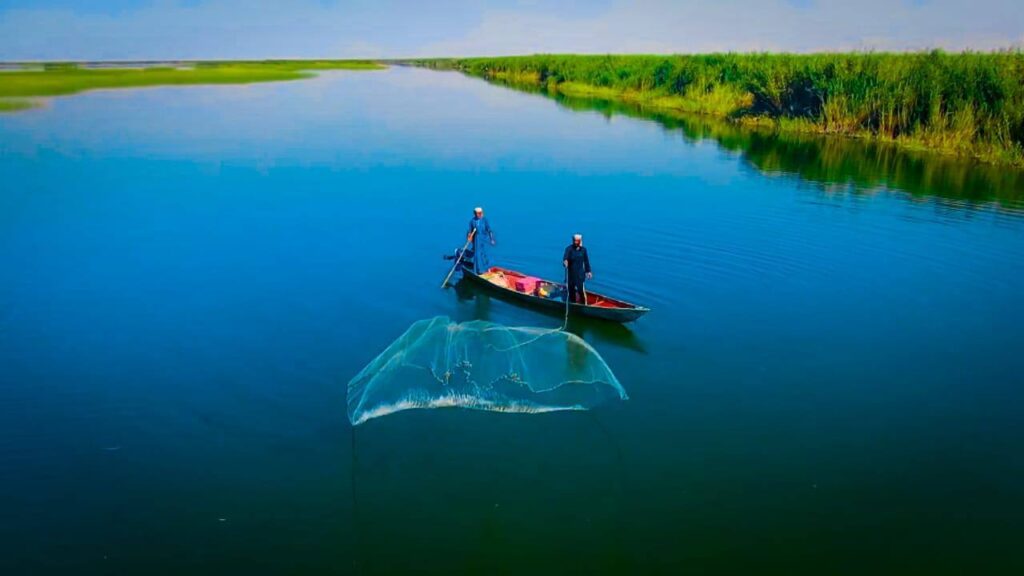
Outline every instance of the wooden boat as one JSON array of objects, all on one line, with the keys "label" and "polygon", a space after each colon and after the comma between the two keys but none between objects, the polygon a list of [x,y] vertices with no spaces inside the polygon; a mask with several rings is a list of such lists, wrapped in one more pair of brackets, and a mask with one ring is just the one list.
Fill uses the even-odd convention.
[{"label": "wooden boat", "polygon": [[[529,304],[554,310],[565,310],[564,296],[566,289],[564,284],[549,281],[501,267],[491,267],[486,273],[477,274],[468,269],[463,270],[464,277],[501,295]],[[592,292],[586,291],[586,304],[570,303],[570,313],[617,322],[631,322],[650,312],[647,308]]]}]

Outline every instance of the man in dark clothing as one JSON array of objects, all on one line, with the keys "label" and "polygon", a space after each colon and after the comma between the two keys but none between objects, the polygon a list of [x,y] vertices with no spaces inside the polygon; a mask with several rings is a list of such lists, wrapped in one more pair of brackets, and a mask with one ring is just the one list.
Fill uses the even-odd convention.
[{"label": "man in dark clothing", "polygon": [[565,250],[563,256],[563,264],[567,270],[568,297],[575,303],[585,303],[585,297],[584,284],[585,280],[592,278],[592,273],[587,250],[582,244],[582,238],[581,234],[574,234],[572,243]]}]

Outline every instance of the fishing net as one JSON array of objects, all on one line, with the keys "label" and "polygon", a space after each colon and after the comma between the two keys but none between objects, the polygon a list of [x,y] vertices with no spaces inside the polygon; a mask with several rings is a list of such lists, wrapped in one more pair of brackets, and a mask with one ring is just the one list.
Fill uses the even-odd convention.
[{"label": "fishing net", "polygon": [[348,383],[348,416],[353,425],[398,411],[416,408],[458,407],[505,412],[535,413],[562,410],[585,410],[612,399],[627,399],[625,391],[601,356],[584,340],[566,331],[506,326],[484,321],[456,323],[443,316],[416,322]]}]

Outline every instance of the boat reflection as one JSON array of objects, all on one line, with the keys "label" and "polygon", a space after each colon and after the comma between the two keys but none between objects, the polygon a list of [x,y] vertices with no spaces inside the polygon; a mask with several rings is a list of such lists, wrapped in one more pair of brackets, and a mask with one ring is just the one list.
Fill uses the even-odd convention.
[{"label": "boat reflection", "polygon": [[[622,347],[646,355],[647,350],[643,342],[630,327],[624,324],[574,315],[569,318],[567,330],[585,340]],[[491,301],[493,295],[475,283],[461,277],[454,286],[457,299],[461,302],[473,302],[472,310],[461,308],[454,316],[458,321],[479,320],[491,320]],[[552,310],[534,307],[513,299],[500,299],[505,303],[518,309],[552,318],[559,323],[565,319],[562,314]]]},{"label": "boat reflection", "polygon": [[464,278],[460,277],[453,285],[454,291],[458,302],[468,304],[470,306],[458,306],[453,316],[456,321],[463,322],[474,320],[491,321],[491,300],[488,294],[478,288]]}]

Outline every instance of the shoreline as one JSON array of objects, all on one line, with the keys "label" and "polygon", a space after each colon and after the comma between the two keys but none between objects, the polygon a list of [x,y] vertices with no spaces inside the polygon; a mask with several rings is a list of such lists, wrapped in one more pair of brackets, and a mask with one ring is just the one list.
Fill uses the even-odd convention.
[{"label": "shoreline", "polygon": [[676,96],[667,96],[649,92],[631,91],[621,91],[585,84],[567,82],[553,85],[537,85],[547,90],[573,98],[586,98],[628,104],[657,113],[706,116],[734,124],[739,127],[756,128],[780,133],[817,135],[824,137],[836,137],[894,145],[904,150],[930,153],[972,160],[986,164],[1024,168],[1024,154],[994,148],[984,144],[954,145],[943,145],[940,137],[937,144],[930,144],[928,139],[909,137],[892,138],[865,130],[853,131],[832,130],[809,119],[797,119],[763,116],[739,116],[733,117],[726,113],[719,113],[714,108],[705,106],[699,101]]},{"label": "shoreline", "polygon": [[[980,163],[1018,168],[1024,168],[1024,151],[999,149],[987,144],[945,143],[941,135],[937,135],[935,144],[930,144],[929,139],[903,136],[894,138],[864,130],[851,131],[835,130],[805,118],[772,117],[764,115],[733,115],[730,111],[724,112],[712,103],[683,96],[659,94],[653,91],[621,90],[577,82],[543,83],[518,77],[511,78],[505,75],[496,74],[483,79],[511,85],[522,84],[569,97],[601,100],[631,105],[657,113],[706,116],[731,123],[737,126],[762,129],[791,134],[811,134],[826,137],[836,137],[890,144],[909,151],[924,152],[976,161]],[[721,96],[713,95],[709,101],[722,100]]]},{"label": "shoreline", "polygon": [[[981,163],[968,158],[902,147],[890,142],[860,138],[832,138],[826,135],[796,131],[780,131],[752,124],[742,124],[712,115],[660,110],[616,99],[606,99],[569,95],[533,85],[505,83],[501,86],[545,99],[572,112],[595,112],[609,118],[617,115],[656,123],[689,142],[712,141],[724,152],[735,155],[760,173],[771,176],[793,175],[828,190],[857,190],[859,194],[872,190],[896,190],[920,198],[926,197],[1019,209],[1024,191],[1024,170],[997,164]],[[485,78],[469,77],[487,83]]]},{"label": "shoreline", "polygon": [[[986,164],[1024,169],[1024,92],[1003,81],[1024,69],[1024,53],[950,54],[935,52],[898,54],[772,55],[768,54],[680,56],[600,56],[550,55],[455,59],[422,59],[405,62],[418,67],[453,70],[493,82],[542,90],[554,94],[629,104],[658,113],[706,115],[733,123],[782,133],[833,136],[890,144],[906,150],[963,158]],[[972,83],[959,80],[965,69],[976,75]],[[928,79],[908,90],[915,73]],[[975,97],[979,94],[991,94],[992,103]],[[828,84],[821,77],[833,74]]]}]

